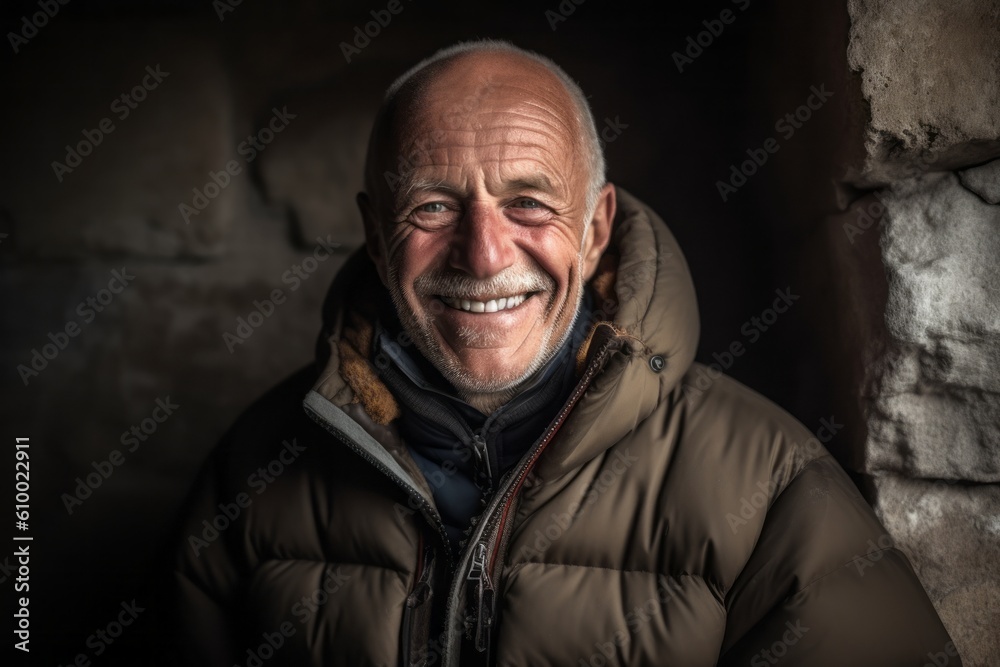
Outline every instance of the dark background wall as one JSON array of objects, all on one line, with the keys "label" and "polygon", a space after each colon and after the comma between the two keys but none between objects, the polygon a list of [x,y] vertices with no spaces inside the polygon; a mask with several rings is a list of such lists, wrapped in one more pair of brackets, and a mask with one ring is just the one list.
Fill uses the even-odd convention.
[{"label": "dark background wall", "polygon": [[[69,664],[81,652],[98,664],[143,664],[146,628],[129,629],[99,656],[87,637],[115,619],[123,601],[148,607],[149,582],[168,545],[170,523],[201,462],[228,425],[257,395],[311,359],[322,297],[345,257],[363,241],[353,199],[361,184],[361,160],[373,112],[385,85],[417,60],[459,39],[501,37],[554,58],[580,83],[605,134],[610,180],[641,197],[665,218],[686,253],[698,292],[702,333],[697,359],[709,363],[739,340],[747,350],[725,370],[783,406],[815,431],[822,417],[849,424],[828,446],[849,469],[864,427],[850,410],[851,395],[837,391],[826,352],[835,318],[830,290],[839,280],[821,243],[821,217],[840,207],[830,174],[860,151],[860,86],[846,64],[848,9],[835,1],[801,7],[745,0],[690,3],[654,14],[645,5],[601,0],[485,3],[399,1],[403,10],[346,58],[343,50],[387,3],[148,2],[72,0],[31,33],[39,3],[7,2],[0,13],[8,42],[2,61],[4,88],[0,182],[0,266],[3,447],[16,436],[31,437],[31,552],[32,664]],[[781,148],[724,200],[717,184],[772,136]],[[775,124],[825,83],[834,96],[788,137]],[[286,300],[243,342],[223,338],[278,288]],[[277,108],[295,116],[249,159],[246,138],[267,126]],[[178,407],[137,445],[124,435],[168,399]],[[182,212],[233,159],[233,173],[202,210]],[[84,499],[75,489],[116,451],[121,463]],[[786,288],[800,298],[772,324],[754,324]],[[297,280],[291,273],[315,248],[319,238],[336,252]],[[104,292],[116,271],[135,276],[119,294]],[[76,163],[67,149],[87,140],[97,145]],[[146,80],[133,109],[118,98]],[[4,570],[0,586],[9,595],[15,578]],[[4,539],[0,562],[15,548]],[[96,132],[106,117],[114,130]]]}]

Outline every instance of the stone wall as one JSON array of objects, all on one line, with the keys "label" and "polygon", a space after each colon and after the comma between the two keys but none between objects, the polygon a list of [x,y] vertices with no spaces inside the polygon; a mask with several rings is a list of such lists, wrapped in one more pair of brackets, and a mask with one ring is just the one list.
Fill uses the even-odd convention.
[{"label": "stone wall", "polygon": [[975,0],[898,3],[881,0],[851,0],[848,63],[858,79],[867,110],[862,159],[847,164],[839,184],[862,195],[827,221],[827,242],[839,277],[839,348],[853,361],[847,385],[853,393],[864,434],[854,458],[858,470],[868,477],[876,511],[897,543],[906,551],[968,665],[1000,665],[1000,426],[1000,158],[1000,4]]}]

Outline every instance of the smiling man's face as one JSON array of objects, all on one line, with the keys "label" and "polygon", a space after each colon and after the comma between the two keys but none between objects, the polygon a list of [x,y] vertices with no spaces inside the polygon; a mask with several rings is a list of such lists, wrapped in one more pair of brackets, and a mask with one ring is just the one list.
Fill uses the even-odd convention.
[{"label": "smiling man's face", "polygon": [[471,53],[440,64],[411,94],[403,93],[385,149],[387,172],[402,161],[405,167],[395,188],[386,187],[374,203],[362,198],[370,252],[391,295],[401,321],[423,355],[437,367],[467,401],[487,412],[503,402],[553,355],[569,334],[585,285],[608,241],[615,206],[613,187],[605,185],[588,225],[586,208],[589,173],[582,132],[570,96],[556,76],[534,61],[504,53]]}]

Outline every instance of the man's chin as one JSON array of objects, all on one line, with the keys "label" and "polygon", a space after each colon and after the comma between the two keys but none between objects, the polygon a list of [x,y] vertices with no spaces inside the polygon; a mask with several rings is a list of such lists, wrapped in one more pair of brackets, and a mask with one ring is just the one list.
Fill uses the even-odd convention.
[{"label": "man's chin", "polygon": [[513,363],[505,353],[494,348],[465,348],[461,353],[449,355],[451,363],[447,363],[449,380],[461,391],[471,393],[491,393],[504,391],[514,388],[530,376],[536,369],[530,361],[522,363]]}]

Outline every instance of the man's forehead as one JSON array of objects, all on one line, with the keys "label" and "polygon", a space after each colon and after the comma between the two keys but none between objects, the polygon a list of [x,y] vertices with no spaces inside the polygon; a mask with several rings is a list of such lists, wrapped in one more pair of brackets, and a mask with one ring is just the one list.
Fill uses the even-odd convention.
[{"label": "man's forehead", "polygon": [[410,85],[400,91],[396,114],[395,133],[398,147],[406,146],[419,138],[426,142],[443,140],[445,132],[456,131],[501,130],[509,123],[551,134],[566,134],[572,139],[579,131],[574,105],[570,95],[556,75],[540,64],[520,56],[488,52],[465,54],[450,61],[432,66],[427,73],[417,75]]}]

